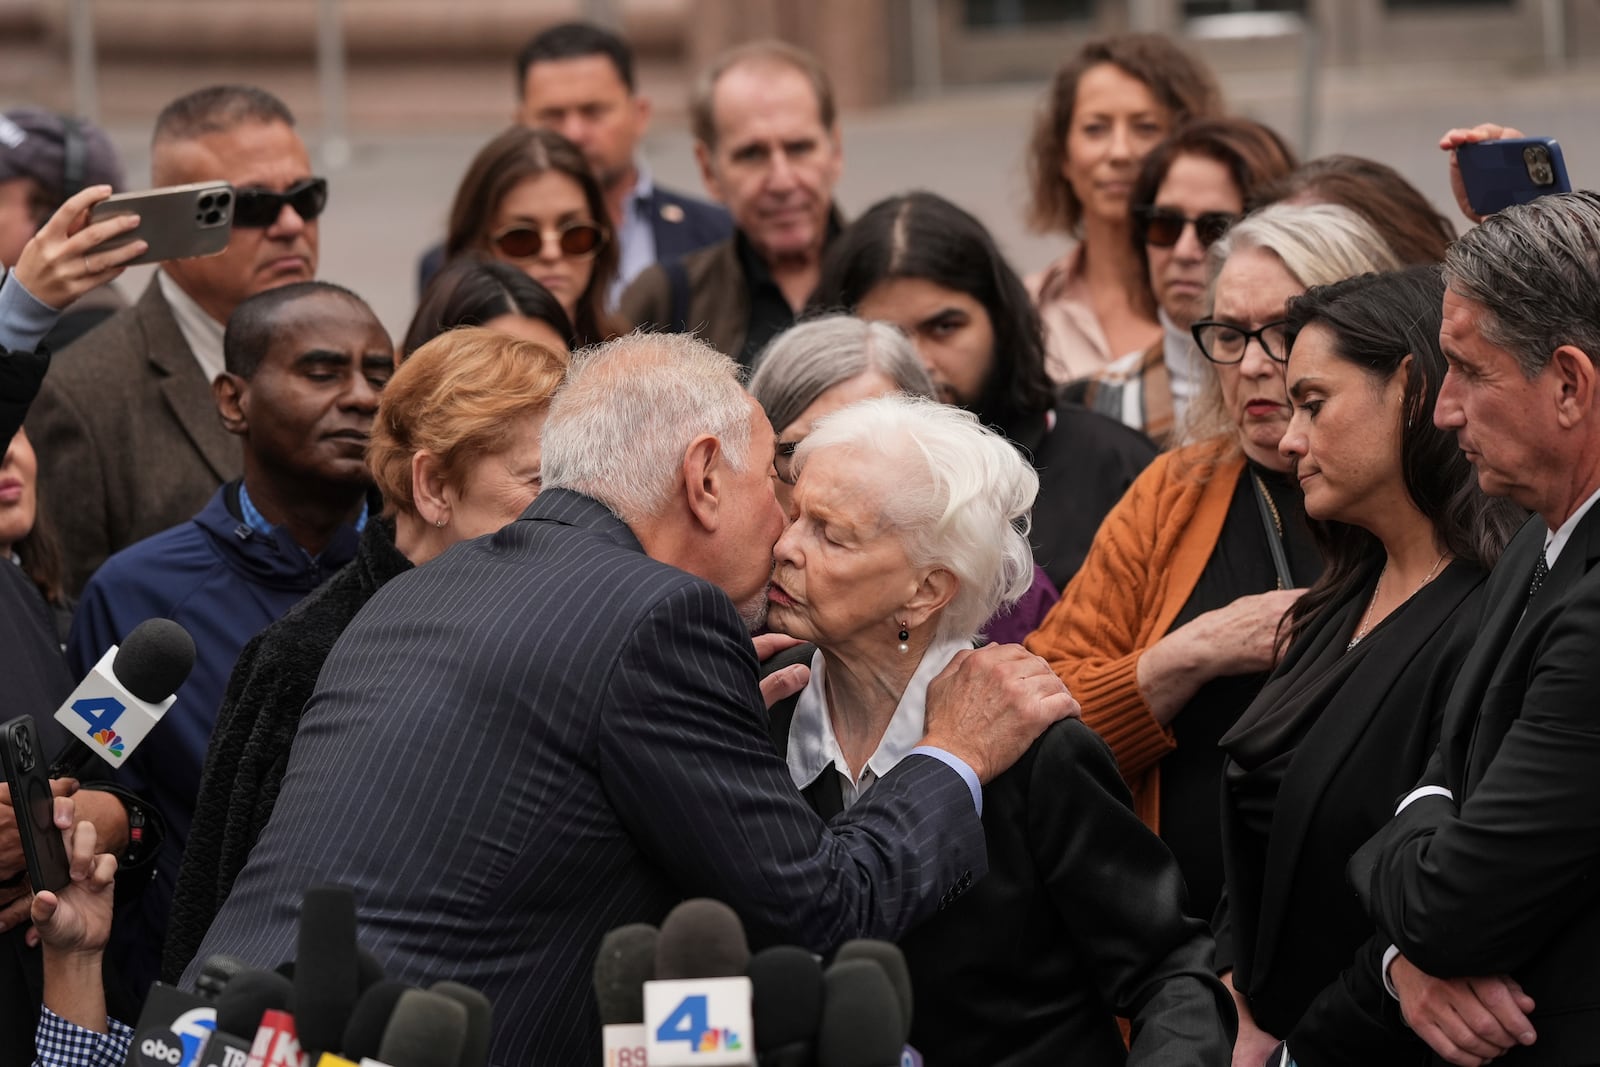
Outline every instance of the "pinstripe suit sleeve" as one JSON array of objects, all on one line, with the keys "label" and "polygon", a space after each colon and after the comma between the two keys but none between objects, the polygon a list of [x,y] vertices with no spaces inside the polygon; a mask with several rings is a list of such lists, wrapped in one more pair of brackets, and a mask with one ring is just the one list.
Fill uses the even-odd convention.
[{"label": "pinstripe suit sleeve", "polygon": [[619,657],[602,707],[599,740],[602,782],[630,836],[687,892],[723,898],[740,912],[755,939],[796,941],[823,952],[852,937],[896,938],[987,869],[982,829],[967,786],[956,772],[929,756],[910,757],[830,827],[818,820],[793,787],[756,709],[762,708],[752,647],[730,602],[712,587],[696,582],[666,596],[642,620]]}]

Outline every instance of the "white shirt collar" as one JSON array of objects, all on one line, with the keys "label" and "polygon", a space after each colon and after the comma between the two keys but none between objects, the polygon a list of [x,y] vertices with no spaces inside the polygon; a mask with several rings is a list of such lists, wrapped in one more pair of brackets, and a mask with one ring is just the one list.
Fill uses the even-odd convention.
[{"label": "white shirt collar", "polygon": [[1559,555],[1578,524],[1600,498],[1600,488],[1590,495],[1558,529],[1547,533],[1544,553],[1547,568],[1553,568]]},{"label": "white shirt collar", "polygon": [[820,648],[813,657],[811,679],[799,695],[789,732],[787,762],[791,778],[798,789],[807,787],[831,767],[839,776],[845,807],[849,807],[876,781],[884,776],[917,745],[925,733],[926,696],[928,686],[961,649],[972,647],[969,640],[935,641],[927,650],[909,682],[878,745],[864,765],[859,780],[851,780],[849,767],[838,745],[826,704],[825,661]]},{"label": "white shirt collar", "polygon": [[1191,333],[1175,325],[1165,311],[1158,309],[1158,319],[1163,330],[1163,359],[1167,369],[1175,423],[1182,423],[1190,401],[1199,393],[1203,379],[1200,356],[1196,350]]},{"label": "white shirt collar", "polygon": [[163,270],[157,270],[157,277],[162,293],[172,312],[179,329],[209,384],[225,370],[223,352],[224,323],[220,323],[205,311]]}]

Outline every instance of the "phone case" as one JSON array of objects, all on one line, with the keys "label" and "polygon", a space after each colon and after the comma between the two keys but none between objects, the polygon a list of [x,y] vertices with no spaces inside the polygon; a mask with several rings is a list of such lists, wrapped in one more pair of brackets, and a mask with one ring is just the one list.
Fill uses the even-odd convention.
[{"label": "phone case", "polygon": [[1472,208],[1479,216],[1487,216],[1515,204],[1526,203],[1546,194],[1570,192],[1571,188],[1559,143],[1554,138],[1534,137],[1517,139],[1492,140],[1460,145],[1456,150],[1456,160]]},{"label": "phone case", "polygon": [[115,195],[91,208],[91,222],[97,222],[120,214],[137,213],[141,218],[136,229],[97,246],[96,250],[117,248],[139,238],[148,242],[148,250],[129,262],[133,265],[218,254],[225,249],[231,236],[234,196],[232,185],[222,181],[211,181]]},{"label": "phone case", "polygon": [[0,725],[0,760],[4,766],[30,882],[34,890],[59,890],[70,881],[70,863],[61,833],[54,825],[52,796],[47,775],[47,764],[32,716],[23,715]]}]

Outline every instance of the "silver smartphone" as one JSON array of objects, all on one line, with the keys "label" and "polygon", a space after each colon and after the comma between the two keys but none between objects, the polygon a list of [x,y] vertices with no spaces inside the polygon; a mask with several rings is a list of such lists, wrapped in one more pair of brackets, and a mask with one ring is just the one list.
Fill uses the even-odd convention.
[{"label": "silver smartphone", "polygon": [[94,251],[112,249],[142,238],[149,244],[147,250],[128,264],[133,265],[218,254],[225,249],[231,236],[235,193],[231,185],[224,181],[209,181],[114,195],[91,208],[91,222],[98,222],[122,214],[137,213],[141,220],[136,228],[98,246]]}]

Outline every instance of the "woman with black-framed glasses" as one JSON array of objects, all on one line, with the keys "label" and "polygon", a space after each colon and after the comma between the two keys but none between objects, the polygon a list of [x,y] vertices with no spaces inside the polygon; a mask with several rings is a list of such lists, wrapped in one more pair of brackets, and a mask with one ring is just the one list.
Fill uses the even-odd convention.
[{"label": "woman with black-framed glasses", "polygon": [[1246,202],[1261,186],[1288,176],[1296,165],[1293,153],[1271,129],[1246,118],[1203,119],[1186,124],[1147,156],[1133,188],[1132,251],[1155,299],[1162,337],[1143,350],[1120,358],[1093,376],[1068,385],[1067,396],[1146,433],[1163,449],[1175,443],[1180,425],[1201,380],[1203,362],[1193,348],[1190,329],[1201,313],[1205,294],[1205,252],[1240,217]]},{"label": "woman with black-framed glasses", "polygon": [[1222,891],[1218,740],[1255,696],[1278,657],[1279,620],[1322,569],[1288,459],[1277,452],[1290,412],[1284,377],[1281,325],[1288,300],[1313,285],[1399,265],[1373,228],[1345,208],[1279,205],[1243,219],[1210,247],[1207,264],[1209,303],[1203,353],[1230,361],[1205,360],[1182,446],[1159,456],[1107,517],[1077,577],[1026,647],[1048,660],[1080,702],[1084,720],[1108,740],[1131,787],[1140,816],[1172,847],[1188,885],[1191,914],[1210,919]]},{"label": "woman with black-framed glasses", "polygon": [[559,133],[516,126],[503,132],[477,153],[460,184],[451,210],[445,248],[447,258],[473,253],[518,267],[557,297],[571,322],[577,347],[615,337],[617,330],[605,311],[605,298],[618,264],[618,249],[605,220],[608,216],[601,190],[579,149]]}]

